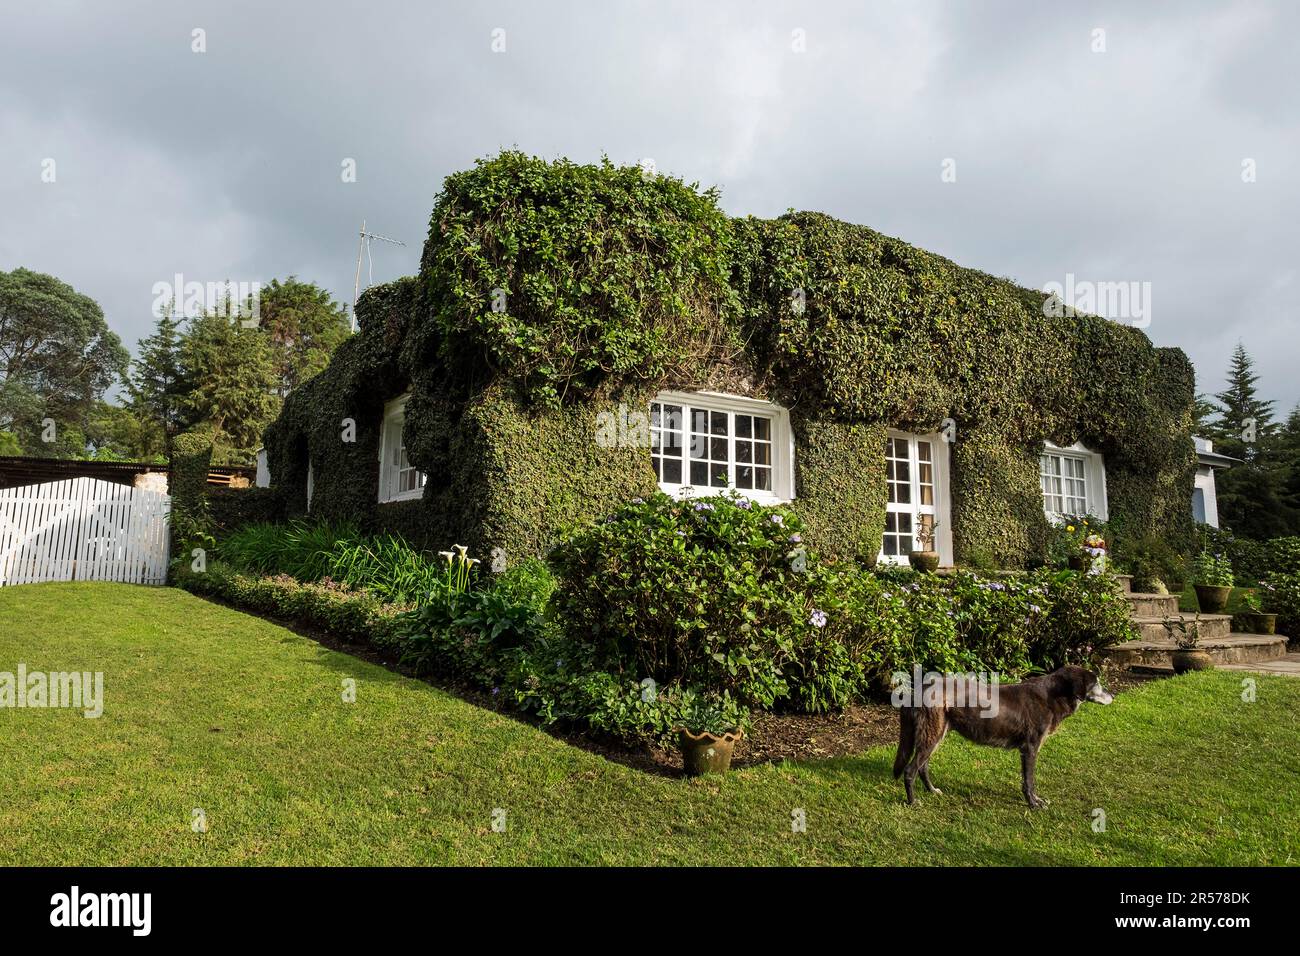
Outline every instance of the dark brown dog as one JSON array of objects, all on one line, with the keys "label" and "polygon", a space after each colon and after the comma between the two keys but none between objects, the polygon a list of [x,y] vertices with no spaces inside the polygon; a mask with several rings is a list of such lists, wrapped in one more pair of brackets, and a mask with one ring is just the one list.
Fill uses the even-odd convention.
[{"label": "dark brown dog", "polygon": [[[1108,705],[1114,698],[1102,687],[1096,675],[1081,667],[1070,665],[1049,673],[997,688],[996,712],[991,714],[977,706],[954,706],[950,687],[946,690],[941,682],[934,682],[939,696],[918,698],[918,705],[900,707],[900,738],[893,770],[895,779],[902,775],[909,805],[915,802],[914,782],[918,774],[929,792],[942,793],[931,782],[928,771],[929,760],[950,728],[977,744],[1020,750],[1022,761],[1022,792],[1030,808],[1040,808],[1048,803],[1035,793],[1035,763],[1041,743],[1085,700]],[[943,705],[927,706],[934,699],[943,699]]]}]

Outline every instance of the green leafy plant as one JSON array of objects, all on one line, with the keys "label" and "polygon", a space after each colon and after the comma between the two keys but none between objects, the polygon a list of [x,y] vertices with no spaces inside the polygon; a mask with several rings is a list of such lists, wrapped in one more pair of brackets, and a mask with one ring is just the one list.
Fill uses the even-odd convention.
[{"label": "green leafy plant", "polygon": [[1232,587],[1235,579],[1230,559],[1225,554],[1202,551],[1193,560],[1191,567],[1193,583],[1207,586]]},{"label": "green leafy plant", "polygon": [[676,718],[682,728],[696,735],[706,733],[718,736],[741,729],[747,719],[747,711],[736,703],[726,692],[720,694],[707,694],[688,689],[682,692],[676,708]]},{"label": "green leafy plant", "polygon": [[1191,623],[1181,616],[1175,617],[1166,616],[1161,622],[1167,634],[1180,650],[1194,650],[1199,646],[1200,634],[1200,614],[1198,611]]}]

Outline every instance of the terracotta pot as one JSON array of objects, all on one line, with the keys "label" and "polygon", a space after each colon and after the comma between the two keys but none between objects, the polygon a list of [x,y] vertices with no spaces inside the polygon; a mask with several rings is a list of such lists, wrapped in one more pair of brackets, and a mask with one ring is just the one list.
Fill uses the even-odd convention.
[{"label": "terracotta pot", "polygon": [[683,756],[685,774],[689,776],[697,776],[709,773],[726,773],[729,769],[735,744],[743,735],[741,729],[719,735],[703,732],[697,735],[684,728],[678,728],[679,747]]},{"label": "terracotta pot", "polygon": [[1181,674],[1191,671],[1214,670],[1214,663],[1208,652],[1199,648],[1189,650],[1178,649],[1171,652],[1171,663],[1175,674]]},{"label": "terracotta pot", "polygon": [[939,553],[935,551],[911,551],[909,555],[909,563],[914,570],[929,573],[935,572],[939,566],[940,558]]},{"label": "terracotta pot", "polygon": [[1223,613],[1226,608],[1231,591],[1231,587],[1196,584],[1195,589],[1199,608],[1202,613],[1212,613],[1216,614]]}]

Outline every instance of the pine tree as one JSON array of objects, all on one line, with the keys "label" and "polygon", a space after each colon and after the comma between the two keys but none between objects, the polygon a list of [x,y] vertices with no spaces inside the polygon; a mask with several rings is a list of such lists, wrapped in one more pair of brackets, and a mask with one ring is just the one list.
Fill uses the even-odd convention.
[{"label": "pine tree", "polygon": [[1279,463],[1283,473],[1281,499],[1284,506],[1292,512],[1293,518],[1289,531],[1293,534],[1300,534],[1300,405],[1297,405],[1289,415],[1281,430],[1277,443]]},{"label": "pine tree", "polygon": [[1215,396],[1218,416],[1213,429],[1216,451],[1240,460],[1239,464],[1215,475],[1220,522],[1238,535],[1261,540],[1288,533],[1296,521],[1296,515],[1283,501],[1283,491],[1286,475],[1280,463],[1278,426],[1274,419],[1273,402],[1259,399],[1257,387],[1259,377],[1254,370],[1254,361],[1239,342],[1231,358],[1226,389]]},{"label": "pine tree", "polygon": [[1259,400],[1257,393],[1258,374],[1254,372],[1254,362],[1240,341],[1234,351],[1229,368],[1227,388],[1215,396],[1218,418],[1215,427],[1215,437],[1222,452],[1250,463],[1261,455],[1269,439],[1275,437],[1277,429],[1273,419],[1274,402]]},{"label": "pine tree", "polygon": [[154,333],[140,342],[139,357],[133,362],[127,383],[129,406],[145,427],[139,452],[141,457],[150,457],[157,454],[169,455],[172,440],[186,425],[186,395],[188,387],[182,361],[182,323],[169,307],[158,319]]}]

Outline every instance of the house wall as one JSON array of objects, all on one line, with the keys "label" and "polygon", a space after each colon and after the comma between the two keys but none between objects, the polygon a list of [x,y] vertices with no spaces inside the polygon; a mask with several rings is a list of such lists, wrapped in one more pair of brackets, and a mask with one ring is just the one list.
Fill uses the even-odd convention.
[{"label": "house wall", "polygon": [[[596,416],[621,404],[641,409],[658,390],[712,390],[775,400],[789,410],[795,438],[796,508],[809,523],[809,543],[824,554],[874,558],[884,523],[886,430],[931,434],[951,423],[951,535],[957,563],[1015,568],[1043,557],[1048,531],[1039,489],[1038,454],[1044,440],[1066,447],[1078,442],[1105,457],[1111,527],[1117,537],[1163,536],[1177,548],[1191,546],[1190,500],[1196,463],[1190,433],[1194,382],[1190,363],[1178,349],[1156,349],[1141,331],[1093,316],[1047,314],[1043,295],[950,262],[868,229],[809,212],[769,220],[725,218],[710,197],[666,176],[651,181],[618,166],[583,167],[506,154],[450,178],[434,210],[420,275],[371,289],[358,302],[359,333],[343,345],[327,369],[288,397],[281,417],[267,432],[268,467],[290,515],[305,510],[307,460],[314,474],[313,515],[395,530],[430,549],[465,543],[481,554],[502,546],[510,557],[542,554],[567,525],[600,517],[620,502],[655,488],[645,448],[604,448],[595,441]],[[409,390],[406,448],[428,480],[422,501],[377,505],[378,441],[384,403]],[[344,419],[355,425],[351,442],[339,440]],[[506,309],[492,305],[504,289]]]}]

